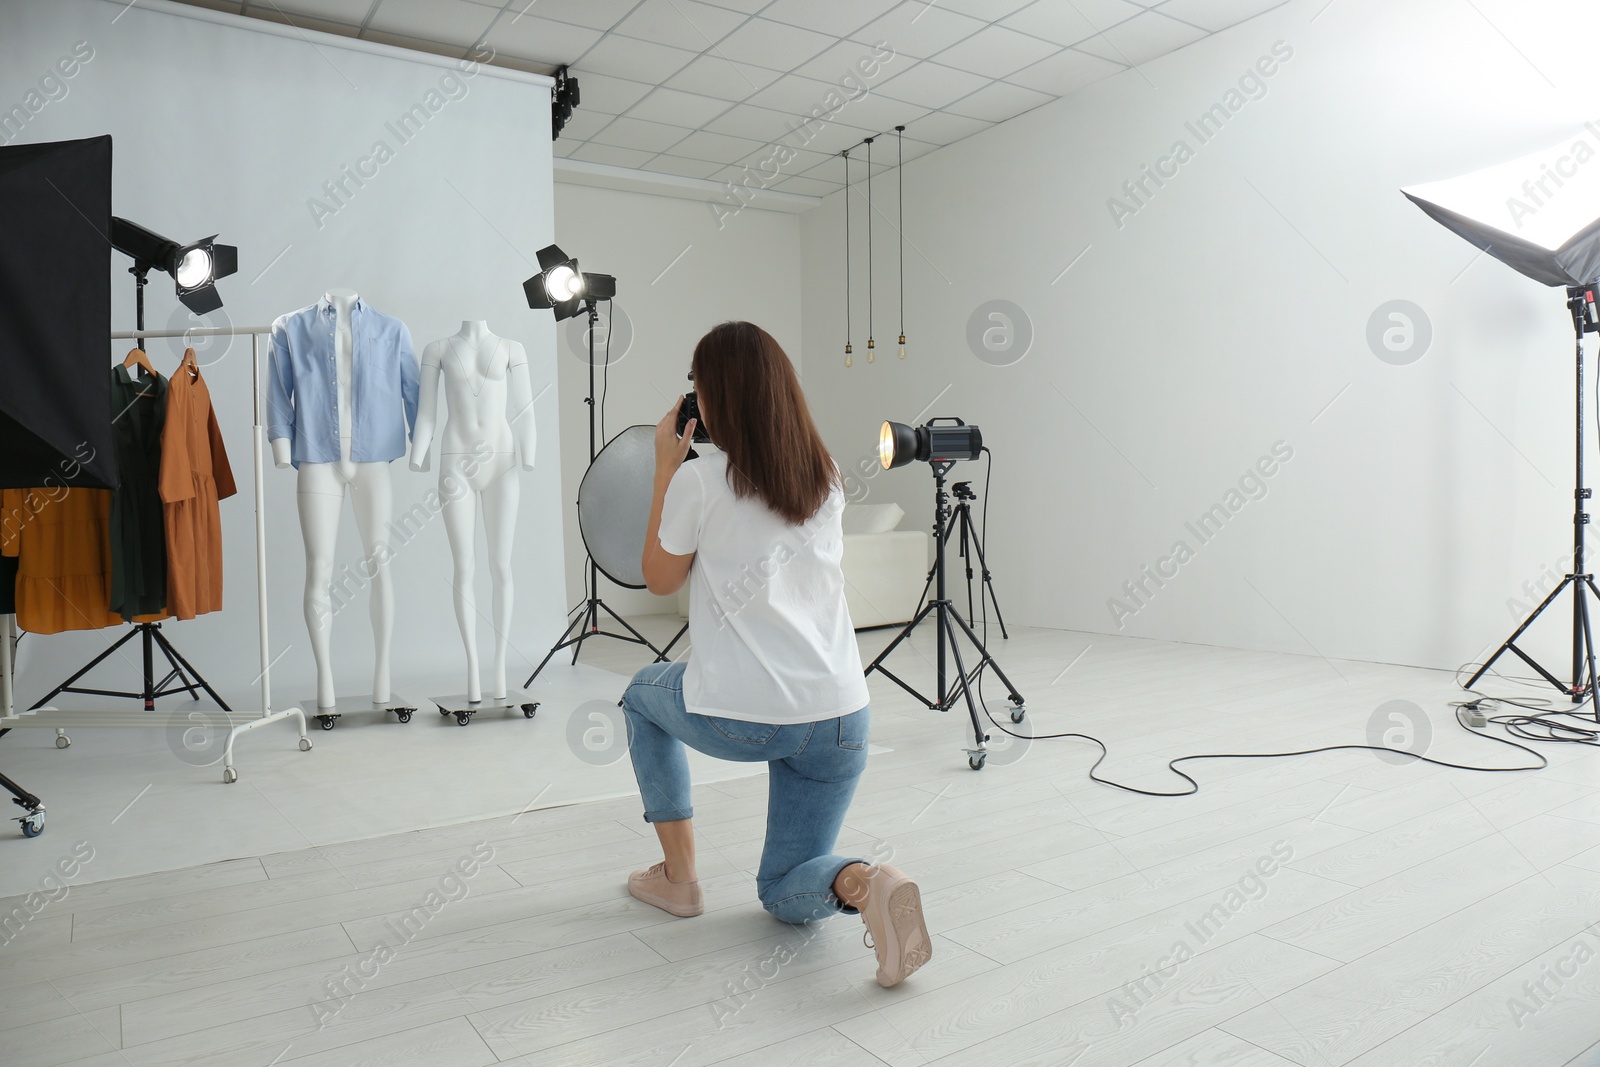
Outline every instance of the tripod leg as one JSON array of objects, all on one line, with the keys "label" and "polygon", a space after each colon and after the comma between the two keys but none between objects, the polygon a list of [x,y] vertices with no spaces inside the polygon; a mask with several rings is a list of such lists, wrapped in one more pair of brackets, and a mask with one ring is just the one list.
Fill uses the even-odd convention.
[{"label": "tripod leg", "polygon": [[597,609],[602,609],[616,622],[626,629],[638,642],[643,644],[657,654],[657,662],[664,658],[664,653],[645,637],[639,631],[620,616],[601,600],[596,600]]},{"label": "tripod leg", "polygon": [[175,676],[180,680],[180,688],[187,691],[191,699],[198,699],[195,683],[191,681],[164,640],[162,647],[172,671],[157,685],[158,695],[165,695],[166,684]]},{"label": "tripod leg", "polygon": [[[1576,575],[1567,575],[1563,580],[1516,629],[1497,650],[1468,680],[1463,688],[1472,689],[1481,678],[1506,651],[1514,649],[1515,642],[1527,630],[1566,587],[1568,583],[1578,582]],[[1551,679],[1553,685],[1560,689],[1565,689],[1564,685],[1555,680]],[[1547,678],[1551,678],[1549,674],[1541,670]]]},{"label": "tripod leg", "polygon": [[570,636],[587,618],[586,614],[579,613],[568,625],[560,637],[523,684],[523,688],[530,686],[556,652],[566,647]]},{"label": "tripod leg", "polygon": [[[965,671],[955,630],[946,630],[950,648],[955,660],[960,680],[957,684],[968,708],[974,732],[976,753],[985,753],[988,736],[979,718],[976,704]],[[940,694],[942,707],[945,711],[954,704],[954,693]],[[945,607],[958,623],[962,622],[957,612],[952,608]],[[975,755],[969,758],[980,760],[974,769],[978,769],[982,765],[981,756]]]},{"label": "tripod leg", "polygon": [[1583,614],[1584,634],[1587,645],[1589,695],[1596,723],[1600,723],[1600,684],[1600,678],[1597,678],[1592,623],[1585,594],[1586,590],[1591,593],[1600,601],[1600,589],[1597,589],[1591,576],[1585,575],[1581,586],[1576,587],[1575,591],[1583,605]]},{"label": "tripod leg", "polygon": [[1019,704],[1023,703],[1024,699],[1005,675],[997,662],[971,628],[962,623],[962,628],[968,638],[981,654],[982,658],[979,663],[979,669],[985,666],[992,667],[996,675],[1007,688],[1009,697],[1014,703]]},{"label": "tripod leg", "polygon": [[576,665],[582,645],[583,640],[598,631],[598,613],[596,609],[597,599],[591,598],[587,603],[583,617],[583,628],[578,638],[573,645],[572,665]]},{"label": "tripod leg", "polygon": [[156,642],[161,646],[168,656],[189,673],[219,707],[223,711],[228,712],[232,710],[222,698],[177,650],[159,631],[152,628],[151,632]]},{"label": "tripod leg", "polygon": [[899,633],[893,640],[872,662],[863,672],[869,676],[875,669],[880,669],[880,665],[894,650],[898,645],[906,639],[927,614],[935,609],[936,601],[925,605]]},{"label": "tripod leg", "polygon": [[1009,639],[1009,635],[995,594],[982,543],[974,529],[972,536],[974,550],[977,556],[982,577],[982,583],[986,590],[994,609],[1001,631],[1003,639]]},{"label": "tripod leg", "polygon": [[30,710],[35,710],[50,702],[54,697],[72,687],[76,681],[92,670],[122,646],[139,633],[138,628],[132,628],[87,664],[35,703]]},{"label": "tripod leg", "polygon": [[687,634],[689,628],[686,622],[678,632],[666,646],[662,649],[657,658],[656,662],[661,662],[668,659],[670,651],[677,643],[681,639]]}]

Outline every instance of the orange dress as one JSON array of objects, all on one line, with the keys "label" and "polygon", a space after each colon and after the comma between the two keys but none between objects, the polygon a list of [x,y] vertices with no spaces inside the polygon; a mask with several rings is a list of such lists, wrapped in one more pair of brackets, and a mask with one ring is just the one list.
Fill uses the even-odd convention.
[{"label": "orange dress", "polygon": [[181,620],[222,608],[223,565],[219,501],[237,492],[206,383],[202,377],[192,349],[188,349],[169,381],[161,448],[160,494],[163,501],[168,557],[168,613]]},{"label": "orange dress", "polygon": [[109,520],[111,494],[109,490],[59,486],[49,488],[0,490],[0,554],[19,558],[15,593],[19,628],[39,635],[120,625],[125,620],[110,611],[110,572]]}]

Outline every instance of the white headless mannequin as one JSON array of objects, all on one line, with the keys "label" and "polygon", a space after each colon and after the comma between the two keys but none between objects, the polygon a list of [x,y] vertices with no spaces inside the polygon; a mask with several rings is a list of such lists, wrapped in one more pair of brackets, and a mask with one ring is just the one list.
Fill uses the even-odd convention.
[{"label": "white headless mannequin", "polygon": [[[306,579],[302,605],[316,664],[318,710],[337,707],[330,648],[332,623],[331,588],[339,520],[347,487],[353,496],[358,528],[366,555],[359,569],[361,580],[369,582],[370,611],[375,647],[371,702],[382,705],[390,700],[390,653],[394,610],[388,550],[381,551],[382,533],[392,516],[392,486],[387,462],[351,462],[353,344],[352,311],[359,295],[352,290],[330,289],[323,296],[335,307],[335,367],[342,459],[333,463],[301,463],[297,478],[297,503],[306,556]],[[276,468],[290,467],[292,442],[282,437],[271,442]]]},{"label": "white headless mannequin", "polygon": [[506,657],[513,605],[512,550],[521,487],[515,472],[519,452],[523,471],[535,467],[536,434],[531,383],[525,350],[519,342],[493,335],[484,321],[466,320],[456,335],[429,343],[422,354],[418,413],[413,434],[410,467],[416,472],[430,469],[429,454],[438,422],[438,382],[443,378],[449,415],[440,440],[439,490],[454,564],[452,580],[454,609],[466,652],[468,702],[476,703],[482,700],[476,631],[475,572],[475,527],[479,500],[483,510],[493,594],[494,644],[492,694],[499,701],[507,696]]}]

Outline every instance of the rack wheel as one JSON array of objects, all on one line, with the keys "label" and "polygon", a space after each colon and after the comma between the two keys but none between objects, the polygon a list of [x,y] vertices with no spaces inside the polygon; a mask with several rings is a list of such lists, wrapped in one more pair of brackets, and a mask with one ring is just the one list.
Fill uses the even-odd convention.
[{"label": "rack wheel", "polygon": [[323,730],[330,730],[334,729],[336,721],[336,717],[331,715],[319,715],[317,718]]},{"label": "rack wheel", "polygon": [[461,711],[456,713],[456,721],[459,726],[468,726],[471,720],[471,712]]},{"label": "rack wheel", "polygon": [[59,749],[65,749],[71,746],[71,738],[64,735],[60,735],[55,738],[55,746]]},{"label": "rack wheel", "polygon": [[969,767],[975,771],[982,770],[985,764],[987,753],[981,753],[969,756]]},{"label": "rack wheel", "polygon": [[539,706],[537,701],[532,703],[523,703],[522,710],[525,718],[530,719],[534,717]]},{"label": "rack wheel", "polygon": [[410,723],[413,714],[412,710],[401,709],[396,712],[397,718],[400,723]]},{"label": "rack wheel", "polygon": [[445,708],[441,707],[439,710],[440,716],[448,718],[452,714],[451,711]]},{"label": "rack wheel", "polygon": [[232,784],[238,781],[238,775],[235,769],[230,767],[225,767],[223,774],[223,780],[225,784]]},{"label": "rack wheel", "polygon": [[43,811],[29,813],[18,820],[24,837],[29,838],[34,838],[42,834],[45,824],[45,820]]},{"label": "rack wheel", "polygon": [[303,737],[299,741],[299,749],[304,752],[307,752],[311,750],[313,746],[309,738]]},{"label": "rack wheel", "polygon": [[1020,705],[1012,709],[1010,716],[1011,720],[1014,724],[1019,724],[1025,719],[1026,713],[1026,708]]}]

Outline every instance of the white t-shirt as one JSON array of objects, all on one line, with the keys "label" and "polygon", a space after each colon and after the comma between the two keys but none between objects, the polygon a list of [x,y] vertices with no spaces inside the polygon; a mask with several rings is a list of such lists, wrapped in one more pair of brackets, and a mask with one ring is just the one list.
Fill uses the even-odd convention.
[{"label": "white t-shirt", "polygon": [[868,692],[845,598],[841,566],[843,493],[837,486],[810,521],[793,526],[755,497],[737,498],[726,480],[727,457],[719,451],[682,464],[667,488],[659,531],[661,548],[674,555],[696,554],[689,574],[691,655],[684,674],[684,698],[688,712],[754,722],[784,724],[814,722],[852,713],[868,705]]}]

